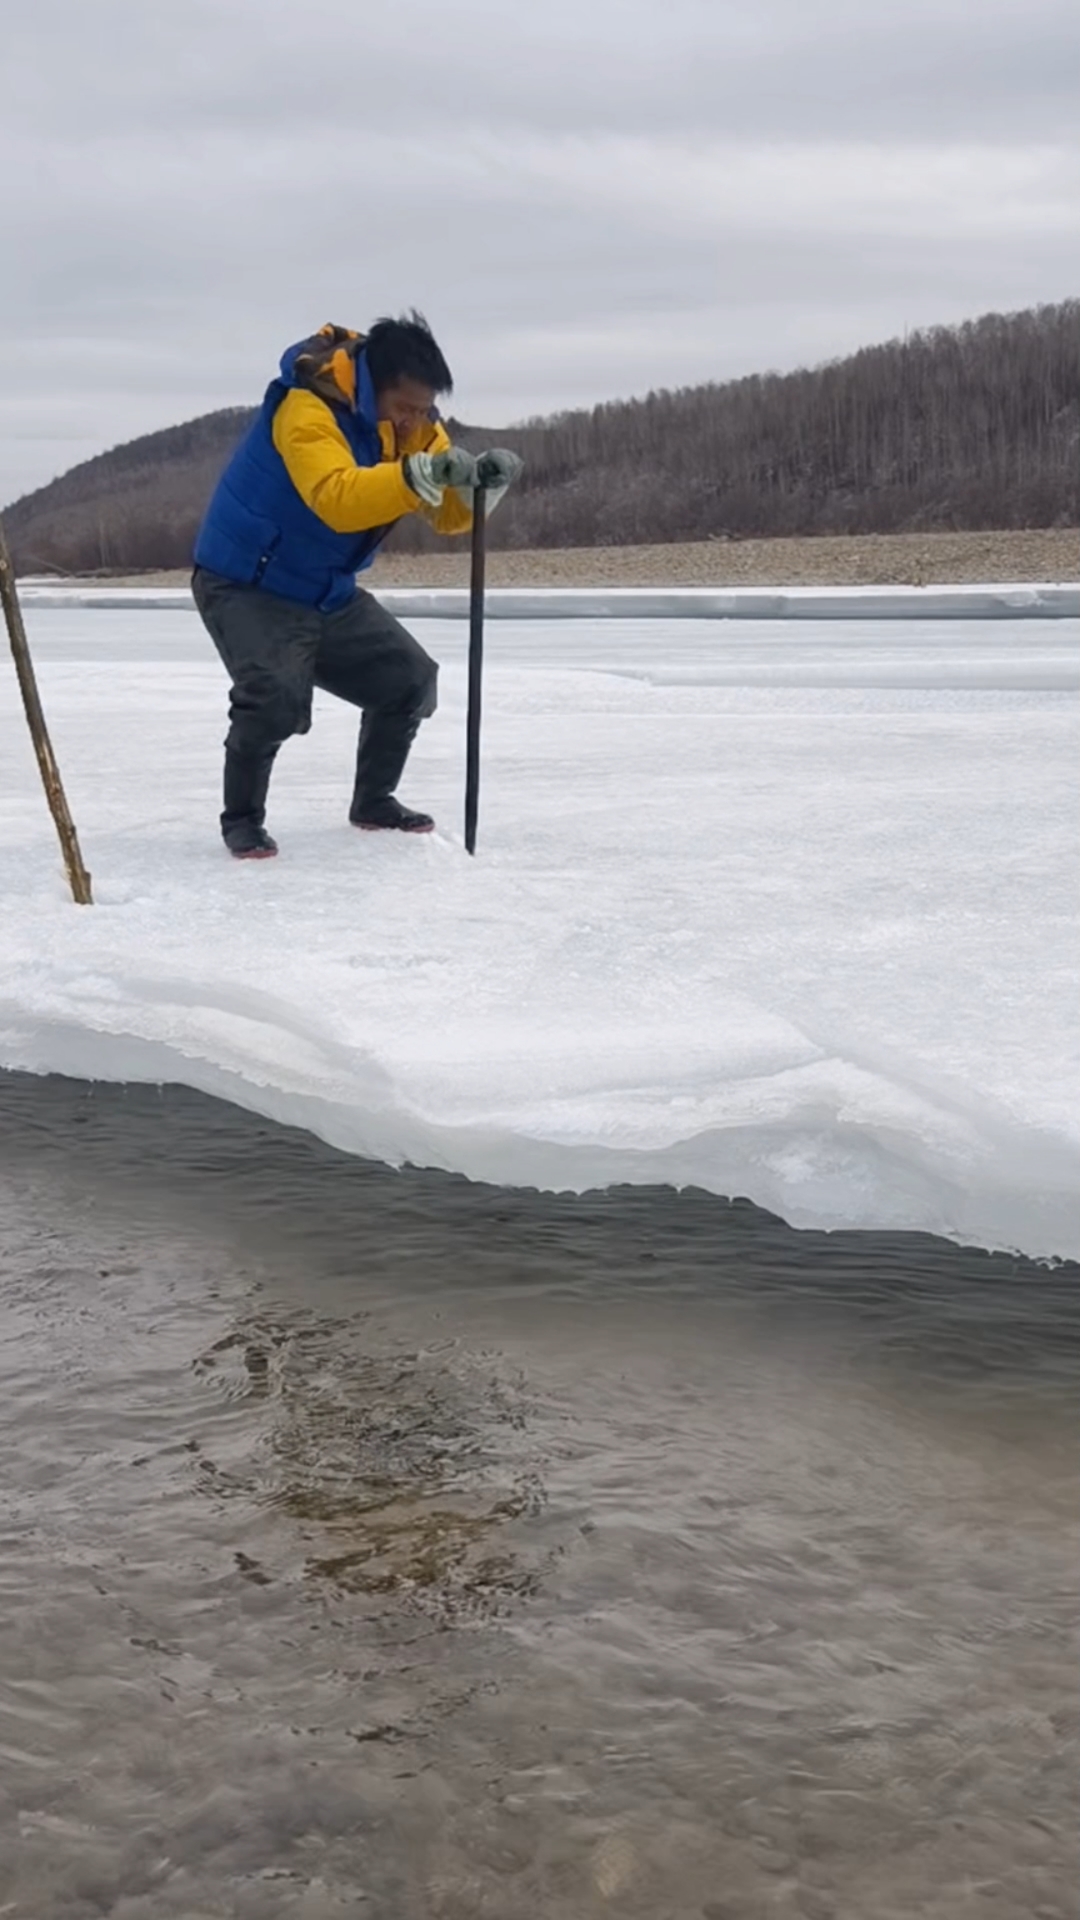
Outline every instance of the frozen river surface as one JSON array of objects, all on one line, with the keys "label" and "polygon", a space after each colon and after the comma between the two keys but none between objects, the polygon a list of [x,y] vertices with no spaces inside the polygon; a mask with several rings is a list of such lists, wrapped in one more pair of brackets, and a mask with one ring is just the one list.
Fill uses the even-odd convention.
[{"label": "frozen river surface", "polygon": [[312,734],[285,747],[275,776],[270,822],[283,847],[278,862],[240,867],[224,858],[215,829],[225,688],[221,669],[190,610],[30,605],[28,618],[45,704],[99,904],[87,912],[70,906],[9,669],[0,714],[0,1065],[98,1078],[179,1082],[309,1130],[352,1153],[515,1185],[578,1190],[615,1183],[669,1183],[751,1198],[796,1225],[922,1229],[1040,1256],[1080,1254],[1077,977],[1080,720],[1076,623],[1066,620],[910,621],[498,620],[489,627],[480,853],[472,862],[461,851],[465,629],[460,621],[417,621],[415,632],[442,663],[442,707],[418,741],[402,796],[437,813],[441,832],[427,843],[356,834],[346,823],[355,718],[320,699]]}]

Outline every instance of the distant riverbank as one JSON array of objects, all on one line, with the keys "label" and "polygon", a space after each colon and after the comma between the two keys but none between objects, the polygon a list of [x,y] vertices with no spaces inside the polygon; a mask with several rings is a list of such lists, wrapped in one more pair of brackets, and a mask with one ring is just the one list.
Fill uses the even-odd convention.
[{"label": "distant riverbank", "polygon": [[[662,545],[490,552],[487,579],[492,586],[770,586],[934,584],[996,582],[1056,582],[1080,578],[1080,529],[915,533],[750,540],[716,540]],[[468,542],[458,540],[435,553],[418,555],[386,553],[366,577],[370,586],[467,586],[469,565]],[[183,584],[186,570],[92,576],[115,584],[152,585]]]}]

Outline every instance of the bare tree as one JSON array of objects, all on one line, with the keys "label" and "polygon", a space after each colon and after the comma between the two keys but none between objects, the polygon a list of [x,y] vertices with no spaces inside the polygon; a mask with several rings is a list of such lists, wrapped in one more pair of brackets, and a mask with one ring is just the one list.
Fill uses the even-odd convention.
[{"label": "bare tree", "polygon": [[[795,534],[1056,526],[1080,523],[1080,299],[1008,315],[991,314],[955,328],[932,328],[814,369],[670,391],[523,423],[496,436],[526,456],[526,473],[490,525],[493,546],[535,549]],[[141,439],[85,463],[8,510],[9,536],[19,569],[147,569],[188,565],[198,524],[215,478],[253,414],[232,408]],[[421,519],[408,518],[391,537],[400,550],[418,551],[437,543]],[[491,443],[492,431],[451,422],[454,435],[474,448]]]}]

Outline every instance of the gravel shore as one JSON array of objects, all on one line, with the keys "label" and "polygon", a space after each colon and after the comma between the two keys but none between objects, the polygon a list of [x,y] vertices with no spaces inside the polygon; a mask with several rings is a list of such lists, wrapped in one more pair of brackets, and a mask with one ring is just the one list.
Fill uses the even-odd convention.
[{"label": "gravel shore", "polygon": [[[489,552],[487,582],[494,587],[581,587],[919,585],[1012,582],[1053,583],[1080,579],[1080,529],[1067,529],[942,533],[916,533],[751,540],[725,540],[648,546]],[[469,573],[468,540],[458,540],[437,553],[420,555],[384,554],[366,577],[369,586],[467,586]],[[188,574],[177,571],[108,577],[111,583],[147,586],[184,584]]]},{"label": "gravel shore", "polygon": [[[1031,581],[1056,582],[1080,577],[1080,531],[1053,530],[714,541],[633,547],[489,553],[486,573],[491,586],[773,586],[930,584]],[[379,559],[371,571],[371,585],[467,585],[469,556],[458,548],[435,554],[415,556],[390,554]]]}]

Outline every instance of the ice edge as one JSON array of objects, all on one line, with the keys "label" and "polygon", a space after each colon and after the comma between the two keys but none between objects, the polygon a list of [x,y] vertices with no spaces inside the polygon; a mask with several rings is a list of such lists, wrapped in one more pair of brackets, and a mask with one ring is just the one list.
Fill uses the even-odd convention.
[{"label": "ice edge", "polygon": [[342,1100],[262,1077],[256,1079],[162,1040],[54,1020],[13,1021],[10,1004],[0,1034],[0,1062],[9,1069],[106,1082],[185,1086],[286,1126],[299,1127],[345,1153],[392,1167],[438,1169],[479,1183],[577,1194],[628,1184],[700,1189],[725,1199],[747,1199],[799,1229],[927,1232],[989,1252],[1017,1253],[1036,1261],[1075,1261],[1080,1255],[1080,1157],[1056,1141],[1048,1143],[1042,1187],[1010,1180],[1008,1168],[1016,1143],[990,1144],[996,1184],[972,1190],[944,1166],[925,1143],[886,1125],[793,1116],[791,1121],[711,1127],[659,1148],[612,1146],[595,1141],[545,1138],[518,1130],[439,1122],[410,1107],[378,1067],[366,1099],[354,1083]]},{"label": "ice edge", "polygon": [[[760,619],[767,620],[1062,618],[1080,618],[1080,582],[1050,583],[989,583],[980,585],[752,588],[490,588],[485,595],[485,610],[491,619]],[[194,605],[188,588],[104,588],[55,585],[29,579],[19,583],[21,601],[27,609],[148,610],[190,610]],[[465,588],[375,588],[378,600],[400,618],[466,619],[470,596]]]}]

